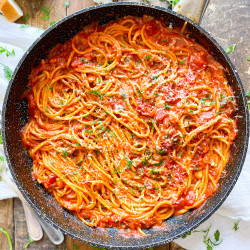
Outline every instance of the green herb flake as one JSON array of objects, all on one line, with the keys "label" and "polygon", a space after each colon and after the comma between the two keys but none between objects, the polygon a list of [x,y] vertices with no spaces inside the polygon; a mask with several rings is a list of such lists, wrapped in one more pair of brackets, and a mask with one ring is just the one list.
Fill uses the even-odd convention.
[{"label": "green herb flake", "polygon": [[225,52],[228,54],[232,52],[232,54],[235,50],[236,46],[236,44],[232,44],[234,45],[228,47]]},{"label": "green herb flake", "polygon": [[166,104],[164,108],[165,109],[169,110],[170,107],[169,104]]},{"label": "green herb flake", "polygon": [[28,21],[30,19],[30,15],[27,13],[24,17],[24,21]]},{"label": "green herb flake", "polygon": [[49,19],[50,11],[51,13],[52,8],[48,9],[45,7],[41,7],[41,9],[44,13],[44,16],[43,14],[42,20],[46,20],[45,21]]},{"label": "green herb flake", "polygon": [[26,244],[25,248],[27,249],[30,245],[33,241],[34,243],[34,241],[28,234],[29,240],[30,241]]},{"label": "green herb flake", "polygon": [[54,24],[57,22],[54,21],[50,22],[50,26],[54,25]]},{"label": "green herb flake", "polygon": [[13,248],[10,236],[8,232],[7,232],[2,228],[0,228],[0,232],[4,233],[7,237],[9,244],[10,250],[14,249]]},{"label": "green herb flake", "polygon": [[127,96],[126,91],[123,91],[121,95],[123,97],[123,101],[125,101]]},{"label": "green herb flake", "polygon": [[192,234],[191,233],[191,232],[188,233],[182,236],[183,239]]},{"label": "green herb flake", "polygon": [[240,220],[236,222],[235,221],[233,228],[234,231],[237,231],[239,229],[239,225],[238,227]]},{"label": "green herb flake", "polygon": [[62,151],[63,155],[68,156],[68,152],[65,150]]},{"label": "green herb flake", "polygon": [[67,9],[69,6],[70,5],[68,0],[66,0],[64,3],[64,7]]},{"label": "green herb flake", "polygon": [[26,24],[22,24],[22,26],[21,24],[19,28],[21,29],[30,27],[30,25]]},{"label": "green herb flake", "polygon": [[179,63],[181,63],[182,66],[185,62],[185,60],[183,60]]},{"label": "green herb flake", "polygon": [[3,66],[4,76],[9,82],[13,73],[13,71],[7,66],[1,63],[0,64]]}]

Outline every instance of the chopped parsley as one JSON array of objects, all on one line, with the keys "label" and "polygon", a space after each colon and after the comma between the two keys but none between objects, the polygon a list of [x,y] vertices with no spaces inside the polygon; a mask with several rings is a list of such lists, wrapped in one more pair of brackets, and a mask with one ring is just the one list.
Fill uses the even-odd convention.
[{"label": "chopped parsley", "polygon": [[159,163],[153,165],[158,166],[159,166],[163,165],[164,161],[161,159]]},{"label": "chopped parsley", "polygon": [[1,63],[0,64],[3,66],[4,76],[8,81],[10,81],[13,71],[7,66]]},{"label": "chopped parsley", "polygon": [[234,45],[228,47],[225,52],[228,54],[232,52],[232,54],[235,50],[236,46],[236,44],[232,44]]},{"label": "chopped parsley", "polygon": [[11,51],[10,51],[5,48],[1,46],[0,47],[0,54],[4,53],[5,52],[6,57],[13,56],[15,56],[15,52],[14,49]]},{"label": "chopped parsley", "polygon": [[182,66],[185,62],[185,60],[183,60],[179,63],[181,63]]},{"label": "chopped parsley", "polygon": [[126,91],[123,91],[121,95],[123,97],[123,101],[125,101],[127,96]]},{"label": "chopped parsley", "polygon": [[148,56],[145,56],[145,60],[146,60],[150,59],[150,55],[146,55]]},{"label": "chopped parsley", "polygon": [[68,152],[65,150],[62,151],[63,155],[68,156]]},{"label": "chopped parsley", "polygon": [[30,19],[30,15],[28,13],[24,16],[23,20],[24,18],[24,21],[28,21]]},{"label": "chopped parsley", "polygon": [[41,9],[44,13],[43,18],[42,16],[42,20],[48,20],[49,18],[50,13],[52,9],[53,8],[48,9],[45,7],[41,7]]},{"label": "chopped parsley", "polygon": [[7,232],[2,228],[0,228],[0,232],[4,233],[7,237],[9,244],[10,250],[14,249],[13,248],[10,236],[8,232]]},{"label": "chopped parsley", "polygon": [[34,240],[29,236],[31,235],[28,235],[29,241],[26,245],[25,248],[28,248],[33,241],[34,243]]},{"label": "chopped parsley", "polygon": [[237,231],[239,228],[238,223],[239,225],[240,220],[236,222],[235,221],[233,228],[234,231]]},{"label": "chopped parsley", "polygon": [[165,109],[169,110],[170,107],[169,104],[165,104],[164,110]]},{"label": "chopped parsley", "polygon": [[128,169],[130,169],[132,165],[133,162],[130,160],[126,162],[128,163],[126,164]]}]

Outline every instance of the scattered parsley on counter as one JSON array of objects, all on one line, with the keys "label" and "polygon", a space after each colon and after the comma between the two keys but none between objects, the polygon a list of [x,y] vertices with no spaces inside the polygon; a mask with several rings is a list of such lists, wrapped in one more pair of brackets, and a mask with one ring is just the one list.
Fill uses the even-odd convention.
[{"label": "scattered parsley on counter", "polygon": [[240,228],[239,227],[238,225],[240,221],[238,221],[234,223],[234,225],[233,230],[236,231]]},{"label": "scattered parsley on counter", "polygon": [[250,61],[250,56],[248,56],[247,60]]},{"label": "scattered parsley on counter", "polygon": [[228,54],[232,52],[232,54],[235,50],[236,46],[236,44],[232,44],[234,45],[228,47],[225,52]]},{"label": "scattered parsley on counter", "polygon": [[0,47],[0,54],[4,53],[5,52],[6,57],[13,56],[15,55],[15,51],[14,50],[10,51],[5,48],[1,46]]},{"label": "scattered parsley on counter", "polygon": [[27,24],[23,24],[19,27],[20,29],[29,27],[31,26]]},{"label": "scattered parsley on counter", "polygon": [[79,246],[74,244],[73,247],[73,249],[79,249]]},{"label": "scattered parsley on counter", "polygon": [[54,24],[57,22],[54,21],[50,22],[50,26],[54,25]]},{"label": "scattered parsley on counter", "polygon": [[33,241],[34,243],[34,241],[28,234],[29,240],[30,241],[26,244],[25,248],[28,248]]},{"label": "scattered parsley on counter", "polygon": [[100,250],[105,250],[105,248],[102,248],[90,245],[92,248]]},{"label": "scattered parsley on counter", "polygon": [[191,232],[188,233],[182,236],[183,239],[187,237],[189,235],[191,235]]},{"label": "scattered parsley on counter", "polygon": [[53,8],[48,9],[45,7],[41,7],[41,9],[44,13],[43,18],[42,16],[42,20],[48,20],[49,18],[50,13],[52,9]]},{"label": "scattered parsley on counter", "polygon": [[28,21],[30,19],[30,15],[27,13],[24,17],[24,21]]},{"label": "scattered parsley on counter", "polygon": [[[194,230],[193,233],[199,232],[204,233],[203,237],[203,241],[206,245],[207,246],[207,250],[212,250],[213,248],[214,247],[219,245],[220,243],[221,245],[222,239],[220,239],[220,234],[219,230],[216,230],[214,233],[214,240],[211,239],[208,235],[210,231],[212,225],[210,225],[208,229],[204,230]],[[187,237],[189,235],[191,235],[191,232],[187,233],[187,234],[182,236],[183,239]]]},{"label": "scattered parsley on counter", "polygon": [[11,78],[13,71],[7,66],[1,63],[0,63],[3,67],[4,75],[5,78],[9,81]]},{"label": "scattered parsley on counter", "polygon": [[7,236],[10,248],[10,250],[12,250],[13,249],[11,239],[9,233],[7,232],[2,228],[0,228],[0,232],[4,233],[5,235],[6,233],[6,237]]},{"label": "scattered parsley on counter", "polygon": [[0,132],[0,144],[3,144],[2,136],[1,129]]}]

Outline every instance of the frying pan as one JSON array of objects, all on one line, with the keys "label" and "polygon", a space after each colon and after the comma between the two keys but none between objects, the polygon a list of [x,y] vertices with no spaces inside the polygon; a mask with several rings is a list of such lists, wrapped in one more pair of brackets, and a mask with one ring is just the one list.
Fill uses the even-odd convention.
[{"label": "frying pan", "polygon": [[[12,175],[16,184],[29,204],[34,208],[41,217],[66,234],[76,239],[89,244],[102,247],[116,249],[138,249],[151,247],[167,243],[191,231],[208,218],[217,210],[229,194],[238,179],[245,159],[248,143],[249,132],[248,109],[243,87],[236,70],[223,50],[213,38],[202,28],[189,19],[168,9],[141,3],[113,3],[104,5],[95,6],[81,10],[63,19],[43,33],[23,56],[18,65],[8,86],[4,102],[2,122],[4,149]],[[226,168],[227,175],[220,180],[218,191],[199,208],[188,212],[180,216],[170,218],[164,223],[162,228],[153,228],[146,230],[146,237],[132,237],[129,232],[111,228],[92,228],[87,226],[69,211],[61,207],[53,197],[40,185],[32,177],[32,160],[23,147],[20,135],[20,130],[28,121],[28,109],[27,100],[22,99],[22,95],[26,89],[31,68],[39,64],[40,60],[47,56],[49,50],[59,43],[63,43],[80,31],[82,27],[94,21],[104,24],[114,19],[128,15],[141,16],[145,14],[150,15],[163,19],[166,25],[172,24],[181,26],[187,21],[187,29],[194,39],[205,47],[225,68],[227,79],[235,94],[237,106],[235,114],[238,118],[237,123],[238,133],[231,150],[231,156]]]}]

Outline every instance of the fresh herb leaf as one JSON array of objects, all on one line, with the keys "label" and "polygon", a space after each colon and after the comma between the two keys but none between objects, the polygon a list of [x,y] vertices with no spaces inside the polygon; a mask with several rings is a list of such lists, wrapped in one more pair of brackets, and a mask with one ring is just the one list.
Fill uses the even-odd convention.
[{"label": "fresh herb leaf", "polygon": [[1,55],[4,51],[6,56],[7,57],[16,55],[15,54],[14,48],[12,51],[10,51],[5,48],[1,46],[0,47],[0,53]]},{"label": "fresh herb leaf", "polygon": [[29,27],[31,26],[27,24],[23,24],[19,27],[20,29]]},{"label": "fresh herb leaf", "polygon": [[248,56],[247,60],[250,61],[250,56]]},{"label": "fresh herb leaf", "polygon": [[179,63],[181,63],[182,66],[185,62],[185,60],[183,60]]},{"label": "fresh herb leaf", "polygon": [[50,22],[50,26],[54,25],[54,24],[57,22],[54,21]]},{"label": "fresh herb leaf", "polygon": [[79,246],[74,244],[73,247],[73,249],[79,249]]},{"label": "fresh herb leaf", "polygon": [[1,154],[0,156],[0,162],[4,162],[5,160],[5,159]]},{"label": "fresh herb leaf", "polygon": [[0,63],[4,68],[3,69],[4,73],[4,77],[9,81],[10,81],[13,71],[7,66],[1,63]]},{"label": "fresh herb leaf", "polygon": [[239,225],[240,220],[236,222],[235,221],[233,229],[236,231],[239,229],[238,223]]},{"label": "fresh herb leaf", "polygon": [[231,45],[233,46],[229,46],[226,50],[227,55],[228,54],[232,52],[232,54],[235,50],[236,46],[236,44]]},{"label": "fresh herb leaf", "polygon": [[123,97],[123,101],[125,101],[127,96],[126,91],[123,91],[121,95]]},{"label": "fresh herb leaf", "polygon": [[6,234],[9,244],[10,250],[14,249],[13,248],[10,236],[8,232],[7,232],[2,228],[0,228],[0,232],[4,233],[5,234]]},{"label": "fresh herb leaf", "polygon": [[129,161],[128,160],[126,164],[128,169],[130,169],[132,165],[133,162],[130,160]]},{"label": "fresh herb leaf", "polygon": [[183,239],[187,237],[189,235],[191,235],[191,232],[188,233],[182,236]]},{"label": "fresh herb leaf", "polygon": [[66,0],[64,3],[64,7],[67,9],[69,6],[70,5],[68,0]]},{"label": "fresh herb leaf", "polygon": [[42,18],[42,20],[48,20],[49,18],[50,13],[52,9],[53,8],[48,9],[45,7],[41,7],[41,10],[45,13]]},{"label": "fresh herb leaf", "polygon": [[66,156],[68,156],[68,152],[65,150],[63,150],[62,153]]},{"label": "fresh herb leaf", "polygon": [[24,18],[24,21],[28,21],[30,19],[30,15],[27,13]]},{"label": "fresh herb leaf", "polygon": [[249,97],[250,97],[250,92],[248,92],[250,91],[246,92],[246,96]]},{"label": "fresh herb leaf", "polygon": [[165,104],[164,110],[165,109],[169,110],[170,107],[169,104]]},{"label": "fresh herb leaf", "polygon": [[0,129],[0,144],[3,144],[2,133]]},{"label": "fresh herb leaf", "polygon": [[164,161],[161,159],[159,163],[153,165],[158,166],[159,166],[163,165]]},{"label": "fresh herb leaf", "polygon": [[216,232],[214,234],[215,240],[218,241],[219,241],[220,235],[220,233],[217,229]]},{"label": "fresh herb leaf", "polygon": [[28,234],[29,240],[30,241],[26,244],[25,248],[28,248],[33,241],[34,243],[34,241]]},{"label": "fresh herb leaf", "polygon": [[92,248],[100,250],[105,250],[105,248],[102,248],[90,245]]}]

